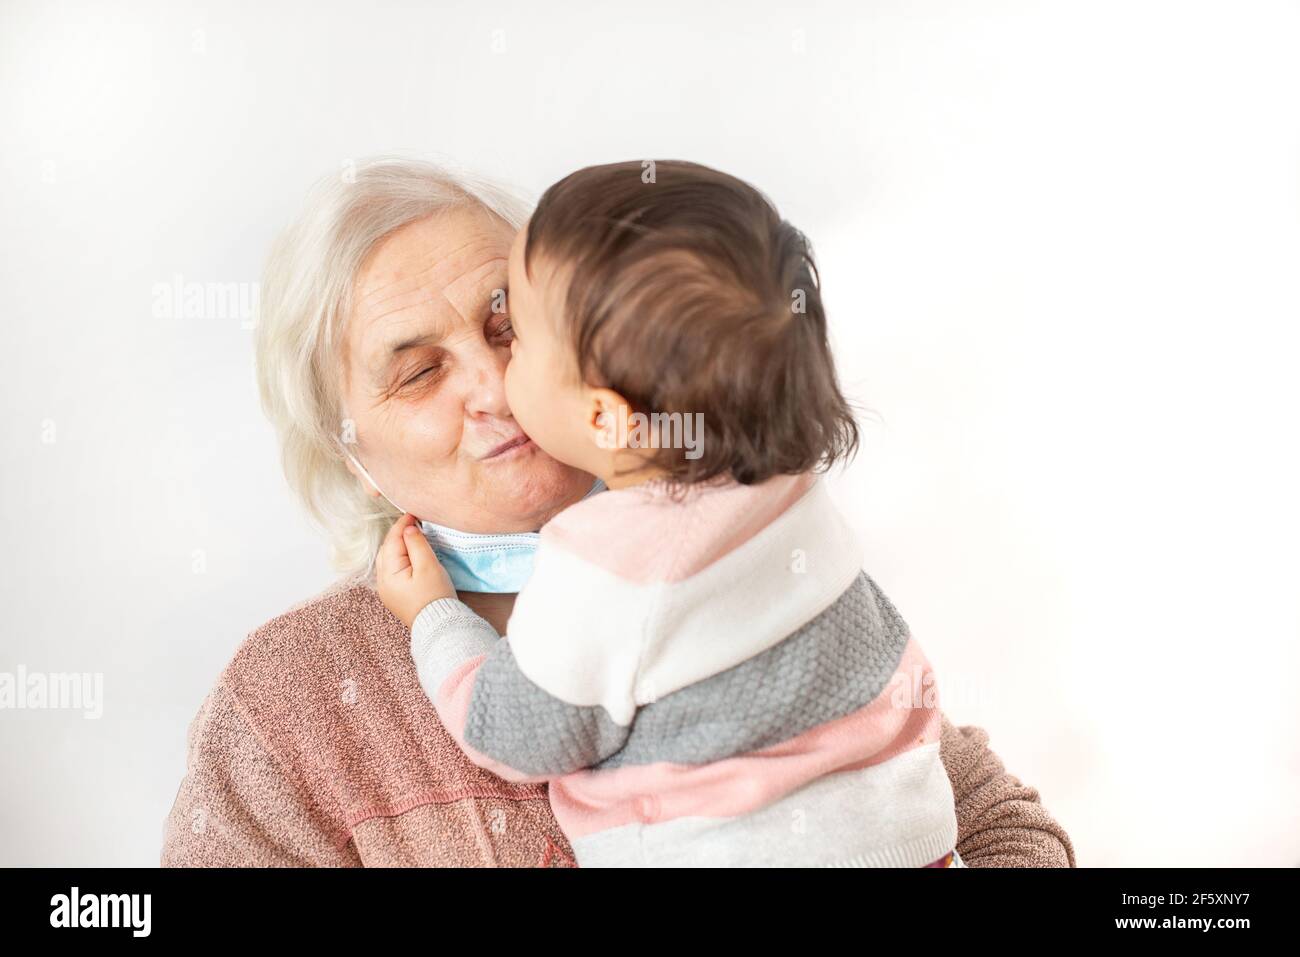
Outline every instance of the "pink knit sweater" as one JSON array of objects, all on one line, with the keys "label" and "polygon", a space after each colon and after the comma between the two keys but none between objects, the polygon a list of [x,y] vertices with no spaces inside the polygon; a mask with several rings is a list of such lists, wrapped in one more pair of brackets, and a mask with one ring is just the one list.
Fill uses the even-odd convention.
[{"label": "pink knit sweater", "polygon": [[[548,805],[545,785],[507,782],[467,760],[445,729],[421,689],[409,651],[409,632],[381,604],[371,585],[346,579],[256,630],[241,646],[190,724],[187,770],[166,823],[161,859],[164,866],[573,866],[573,854]],[[958,851],[968,866],[1074,867],[1069,836],[1040,805],[1038,793],[1005,771],[980,728],[954,726],[944,717],[941,722],[941,757],[954,791],[958,821]]]}]

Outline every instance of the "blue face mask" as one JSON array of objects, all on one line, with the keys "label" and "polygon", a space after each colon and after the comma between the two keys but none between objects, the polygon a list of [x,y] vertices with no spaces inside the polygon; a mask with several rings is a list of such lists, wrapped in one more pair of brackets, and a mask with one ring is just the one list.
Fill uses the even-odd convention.
[{"label": "blue face mask", "polygon": [[[519,592],[532,574],[534,560],[540,537],[537,532],[515,533],[468,533],[421,519],[420,528],[458,591],[514,594]],[[378,485],[355,457],[344,449],[345,453],[371,484],[379,491]],[[598,478],[583,499],[606,489],[605,484]],[[380,494],[399,511],[405,512],[380,490]]]},{"label": "blue face mask", "polygon": [[457,590],[497,593],[518,593],[531,576],[539,538],[539,533],[485,534],[467,533],[422,520],[420,527]]}]

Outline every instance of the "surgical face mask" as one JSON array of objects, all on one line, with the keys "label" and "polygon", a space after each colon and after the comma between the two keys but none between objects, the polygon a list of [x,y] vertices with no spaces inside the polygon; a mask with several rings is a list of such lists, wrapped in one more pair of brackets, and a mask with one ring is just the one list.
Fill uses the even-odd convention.
[{"label": "surgical face mask", "polygon": [[[532,574],[533,564],[540,537],[537,532],[484,534],[464,532],[421,519],[419,526],[458,591],[465,591],[513,594],[519,592]],[[399,512],[406,512],[383,492],[354,455],[344,448],[345,454],[372,485]],[[584,498],[605,490],[605,484],[598,478]]]}]

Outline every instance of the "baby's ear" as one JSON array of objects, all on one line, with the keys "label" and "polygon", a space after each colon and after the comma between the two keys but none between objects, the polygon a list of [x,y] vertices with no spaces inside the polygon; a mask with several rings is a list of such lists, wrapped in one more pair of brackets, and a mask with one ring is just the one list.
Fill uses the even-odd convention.
[{"label": "baby's ear", "polygon": [[616,391],[606,388],[590,388],[588,395],[587,425],[594,443],[601,449],[615,450],[627,447],[633,411],[627,401]]}]

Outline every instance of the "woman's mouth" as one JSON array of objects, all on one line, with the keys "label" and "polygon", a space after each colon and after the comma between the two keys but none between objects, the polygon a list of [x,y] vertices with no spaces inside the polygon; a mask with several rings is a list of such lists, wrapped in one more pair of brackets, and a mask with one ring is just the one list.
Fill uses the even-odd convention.
[{"label": "woman's mouth", "polygon": [[519,453],[529,447],[533,447],[532,440],[525,434],[521,433],[514,438],[502,443],[492,449],[482,457],[483,461],[497,459]]}]

